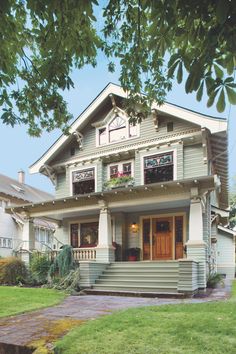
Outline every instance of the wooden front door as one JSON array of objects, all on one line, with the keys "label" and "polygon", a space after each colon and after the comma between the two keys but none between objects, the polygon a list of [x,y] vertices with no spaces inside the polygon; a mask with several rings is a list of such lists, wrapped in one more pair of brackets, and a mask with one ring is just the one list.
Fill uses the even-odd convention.
[{"label": "wooden front door", "polygon": [[173,256],[172,252],[173,236],[173,218],[171,217],[164,217],[162,218],[153,218],[152,221],[152,259],[155,260],[171,260]]}]

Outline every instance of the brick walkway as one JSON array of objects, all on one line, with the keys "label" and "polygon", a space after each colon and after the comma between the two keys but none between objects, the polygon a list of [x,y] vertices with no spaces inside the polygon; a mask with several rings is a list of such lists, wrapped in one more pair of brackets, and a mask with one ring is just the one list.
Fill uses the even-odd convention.
[{"label": "brick walkway", "polygon": [[223,288],[214,289],[210,296],[204,296],[195,298],[181,299],[167,299],[130,297],[108,296],[97,295],[71,296],[67,297],[60,305],[16,316],[0,319],[0,343],[8,343],[18,345],[29,345],[33,343],[37,346],[41,344],[49,343],[48,348],[52,347],[50,343],[62,336],[71,328],[87,320],[111,313],[117,310],[125,309],[133,307],[148,306],[156,306],[168,304],[193,303],[198,303],[221,300],[226,300],[229,296],[231,287],[229,283]]}]

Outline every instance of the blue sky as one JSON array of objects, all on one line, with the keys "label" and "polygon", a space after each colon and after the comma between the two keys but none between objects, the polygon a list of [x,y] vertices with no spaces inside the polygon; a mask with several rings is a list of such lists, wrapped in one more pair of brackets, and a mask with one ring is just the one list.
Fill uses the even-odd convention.
[{"label": "blue sky", "polygon": [[[26,174],[26,183],[49,192],[53,193],[53,187],[50,181],[45,177],[38,174],[30,175],[28,170],[29,166],[37,160],[54,142],[62,133],[58,130],[48,133],[44,133],[41,138],[33,138],[28,136],[26,126],[16,126],[13,128],[5,126],[0,122],[0,173],[7,175],[13,178],[17,178],[17,172],[21,169],[25,170]],[[73,72],[73,79],[75,83],[75,89],[65,93],[64,97],[68,103],[69,110],[74,115],[74,120],[109,82],[113,82],[119,84],[118,73],[108,73],[107,68],[108,61],[100,54],[97,68],[87,67],[82,70]],[[227,107],[223,114],[219,114],[215,108],[206,108],[206,99],[200,103],[196,102],[195,95],[186,94],[183,85],[174,84],[173,89],[167,96],[167,101],[206,114],[217,116],[229,117],[229,149],[230,157],[229,169],[230,181],[236,174],[236,106]]]}]

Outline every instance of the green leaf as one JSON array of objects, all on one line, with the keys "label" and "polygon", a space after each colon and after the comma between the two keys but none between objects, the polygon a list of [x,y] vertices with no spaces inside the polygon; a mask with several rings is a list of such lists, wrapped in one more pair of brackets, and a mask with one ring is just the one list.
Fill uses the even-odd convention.
[{"label": "green leaf", "polygon": [[225,109],[226,104],[225,103],[225,95],[223,87],[219,96],[218,101],[216,105],[216,107],[218,111],[218,112],[222,113]]},{"label": "green leaf", "polygon": [[216,96],[219,90],[219,89],[211,93],[211,96],[210,94],[209,98],[207,102],[207,106],[208,108],[212,106],[214,102]]},{"label": "green leaf", "polygon": [[168,73],[168,77],[172,77],[173,76],[178,64],[179,64],[179,61],[177,61],[169,68]]},{"label": "green leaf", "polygon": [[202,98],[203,94],[204,82],[203,80],[197,92],[196,98],[198,99],[196,100],[200,102]]},{"label": "green leaf", "polygon": [[234,105],[236,104],[236,91],[231,88],[226,86],[226,90],[229,102]]},{"label": "green leaf", "polygon": [[218,78],[222,79],[223,77],[223,72],[218,65],[215,64],[214,67],[215,73],[217,78]]},{"label": "green leaf", "polygon": [[191,88],[193,80],[193,75],[192,73],[190,74],[189,75],[186,81],[185,88],[186,93],[187,93],[191,92]]},{"label": "green leaf", "polygon": [[177,82],[180,84],[182,82],[183,74],[183,65],[181,61],[179,64],[179,65],[177,73]]}]

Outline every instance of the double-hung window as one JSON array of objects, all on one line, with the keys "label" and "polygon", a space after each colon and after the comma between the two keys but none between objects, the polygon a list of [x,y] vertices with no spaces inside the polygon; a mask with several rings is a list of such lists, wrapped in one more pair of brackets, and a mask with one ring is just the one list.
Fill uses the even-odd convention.
[{"label": "double-hung window", "polygon": [[88,168],[90,169],[80,170],[72,172],[72,183],[73,195],[81,194],[85,194],[95,192],[95,169],[93,168]]},{"label": "double-hung window", "polygon": [[148,184],[167,181],[170,181],[174,179],[174,168],[173,155],[173,151],[171,152],[144,157],[144,184]]},{"label": "double-hung window", "polygon": [[125,161],[127,162],[123,162],[109,165],[109,174],[108,178],[114,178],[118,177],[122,175],[131,176],[133,175],[133,166],[132,161]]}]

